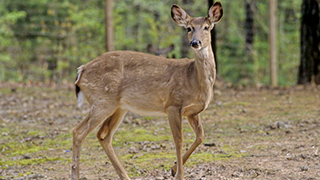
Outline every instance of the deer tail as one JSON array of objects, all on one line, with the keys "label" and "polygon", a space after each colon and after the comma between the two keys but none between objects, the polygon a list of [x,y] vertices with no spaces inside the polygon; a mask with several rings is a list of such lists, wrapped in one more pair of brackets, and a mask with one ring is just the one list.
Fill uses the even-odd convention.
[{"label": "deer tail", "polygon": [[82,106],[84,101],[84,97],[82,92],[78,84],[79,81],[81,77],[82,71],[83,73],[83,68],[84,66],[83,65],[79,67],[78,70],[77,76],[75,82],[75,91],[77,99],[78,105],[78,107],[81,107]]}]

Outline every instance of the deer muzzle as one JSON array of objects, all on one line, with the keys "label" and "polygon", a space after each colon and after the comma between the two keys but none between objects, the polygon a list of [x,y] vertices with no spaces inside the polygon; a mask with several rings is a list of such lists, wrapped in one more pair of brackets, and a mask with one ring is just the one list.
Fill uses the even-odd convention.
[{"label": "deer muzzle", "polygon": [[190,43],[190,45],[192,48],[199,49],[201,48],[201,41],[197,40],[192,40]]}]

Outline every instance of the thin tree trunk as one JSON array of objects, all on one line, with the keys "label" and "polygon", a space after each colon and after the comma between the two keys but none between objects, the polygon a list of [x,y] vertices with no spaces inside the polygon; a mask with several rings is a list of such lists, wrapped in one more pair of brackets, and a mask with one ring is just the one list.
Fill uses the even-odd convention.
[{"label": "thin tree trunk", "polygon": [[277,5],[277,0],[269,0],[269,25],[270,31],[269,35],[270,61],[270,68],[271,84],[272,86],[276,86],[278,85],[277,78],[277,36],[277,17],[276,13]]},{"label": "thin tree trunk", "polygon": [[253,12],[254,3],[253,5],[254,1],[252,0],[246,0],[245,5],[246,12],[245,29],[246,47],[246,52],[248,59],[249,63],[253,63],[253,50],[254,32],[254,10]]},{"label": "thin tree trunk", "polygon": [[316,47],[318,51],[317,51],[318,53],[316,57],[315,55],[314,69],[315,83],[319,85],[320,83],[320,0],[317,0],[318,6],[318,18],[316,19],[318,19],[317,23],[318,21],[317,35],[317,39],[316,41],[317,45]]},{"label": "thin tree trunk", "polygon": [[106,24],[105,31],[105,37],[106,47],[106,51],[113,51],[114,49],[114,44],[113,21],[112,12],[113,14],[113,0],[105,0],[105,26]]},{"label": "thin tree trunk", "polygon": [[245,21],[245,52],[247,59],[246,63],[242,69],[245,71],[241,71],[241,75],[243,79],[250,83],[255,84],[256,84],[257,80],[255,74],[257,73],[255,70],[254,58],[253,53],[254,31],[254,15],[255,1],[253,0],[246,0],[244,5],[245,5],[246,18]]}]

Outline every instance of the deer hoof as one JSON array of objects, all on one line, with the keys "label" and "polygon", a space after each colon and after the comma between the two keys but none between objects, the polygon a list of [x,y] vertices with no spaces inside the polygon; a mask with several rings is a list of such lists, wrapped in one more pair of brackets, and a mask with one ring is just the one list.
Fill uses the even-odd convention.
[{"label": "deer hoof", "polygon": [[177,174],[176,173],[173,169],[172,167],[171,170],[171,174],[173,177]]}]

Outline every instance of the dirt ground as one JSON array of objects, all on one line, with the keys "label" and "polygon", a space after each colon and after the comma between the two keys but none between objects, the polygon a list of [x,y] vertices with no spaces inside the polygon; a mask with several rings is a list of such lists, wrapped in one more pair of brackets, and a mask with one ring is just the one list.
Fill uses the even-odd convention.
[{"label": "dirt ground", "polygon": [[[202,113],[205,135],[204,143],[195,151],[186,164],[184,170],[186,179],[282,179],[320,179],[320,158],[319,154],[320,142],[320,87],[300,87],[270,89],[266,88],[252,88],[216,90],[214,99],[206,111]],[[72,85],[62,85],[51,87],[39,85],[0,84],[0,179],[70,179],[72,148],[72,128],[83,119],[88,111],[88,104],[84,105],[81,109],[77,108],[74,92]],[[170,174],[170,168],[175,162],[175,149],[166,117],[143,117],[129,113],[115,135],[113,145],[118,156],[131,178],[136,180],[163,179],[173,179]],[[117,175],[96,138],[96,131],[88,136],[82,147],[80,171],[81,179],[118,179]],[[185,150],[194,141],[194,134],[184,119],[184,138]]]}]

